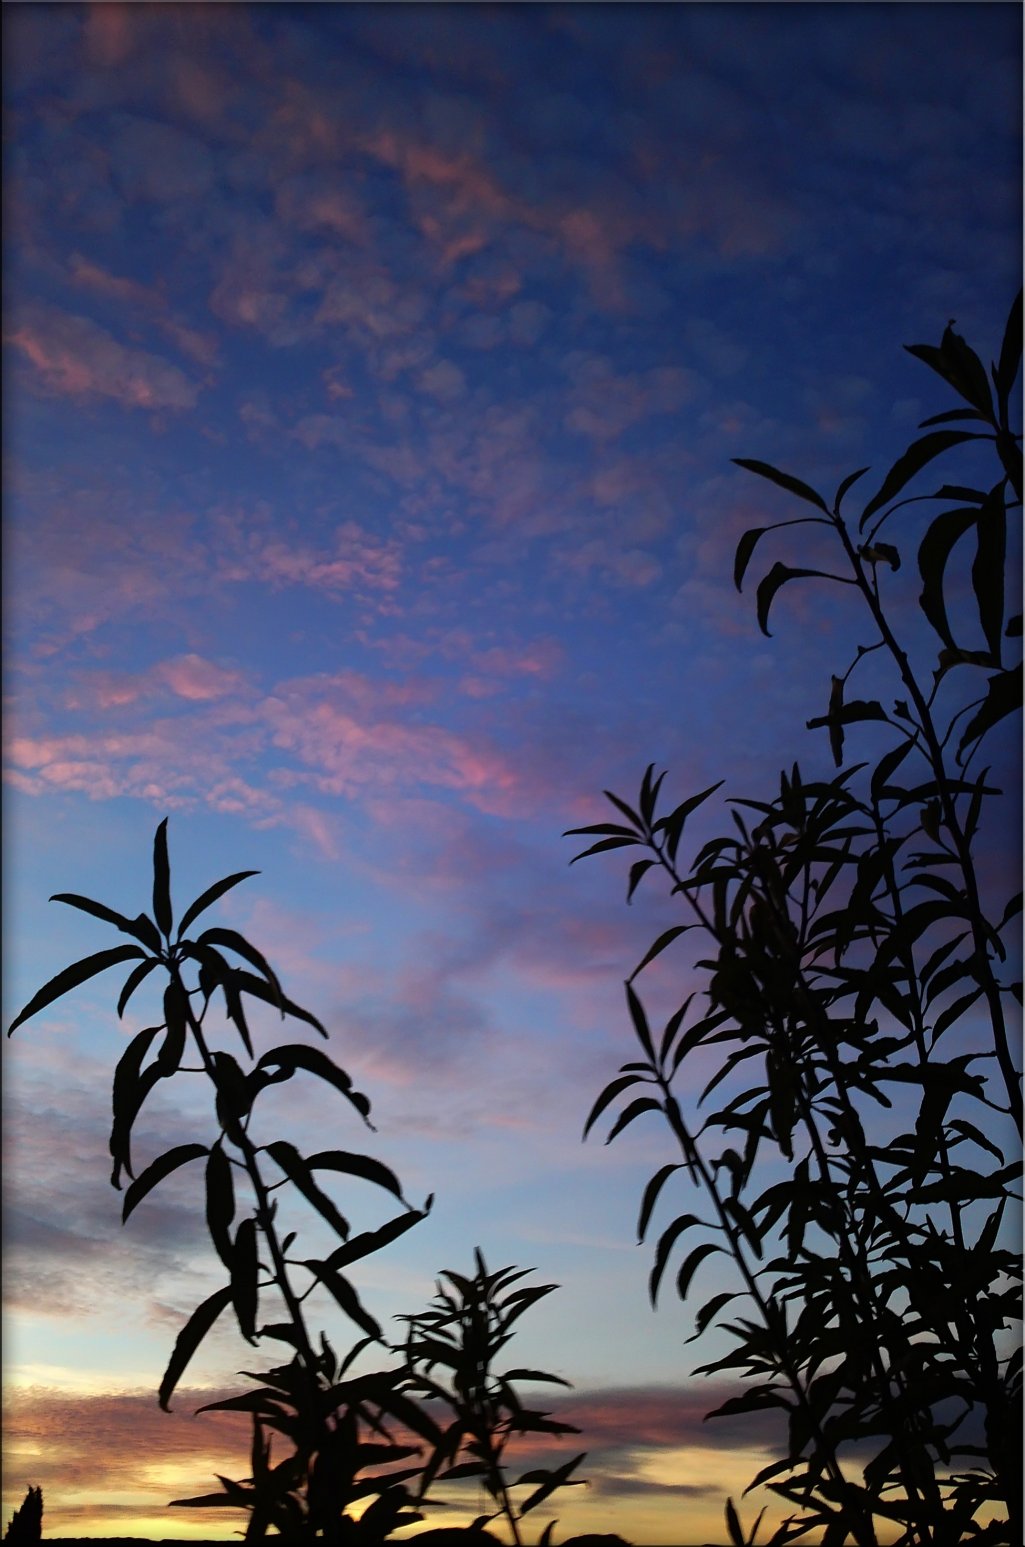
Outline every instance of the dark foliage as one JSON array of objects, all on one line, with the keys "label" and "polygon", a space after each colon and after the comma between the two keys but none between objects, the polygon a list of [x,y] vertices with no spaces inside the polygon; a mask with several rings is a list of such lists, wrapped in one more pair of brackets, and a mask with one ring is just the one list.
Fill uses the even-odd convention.
[{"label": "dark foliage", "polygon": [[[506,1475],[505,1452],[513,1436],[577,1433],[573,1426],[553,1420],[548,1413],[525,1406],[515,1388],[518,1382],[568,1384],[555,1375],[528,1368],[494,1369],[494,1359],[511,1339],[513,1326],[527,1309],[558,1287],[552,1284],[512,1288],[527,1274],[512,1267],[489,1273],[479,1248],[475,1254],[476,1273],[471,1278],[449,1270],[442,1273],[449,1287],[438,1284],[435,1299],[426,1310],[403,1318],[409,1325],[404,1351],[411,1389],[428,1401],[439,1400],[452,1414],[420,1479],[423,1492],[437,1480],[479,1478],[496,1508],[480,1516],[473,1526],[478,1529],[499,1518],[507,1521],[516,1547],[523,1542],[519,1525],[525,1515],[561,1487],[574,1485],[571,1475],[583,1459],[582,1453],[556,1469],[533,1469],[511,1482]],[[514,1504],[509,1489],[529,1485],[530,1495]],[[549,1541],[550,1526],[541,1540]]]},{"label": "dark foliage", "polygon": [[[665,809],[654,767],[648,767],[634,805],[610,794],[616,820],[584,828],[590,854],[634,847],[627,900],[647,873],[667,879],[686,919],[661,933],[625,986],[639,1054],[601,1092],[585,1129],[618,1103],[610,1139],[647,1112],[661,1115],[680,1155],[652,1176],[641,1203],[638,1238],[645,1239],[661,1199],[683,1181],[698,1199],[659,1230],[650,1284],[653,1303],[671,1270],[679,1298],[693,1305],[694,1337],[716,1327],[731,1346],[698,1373],[740,1376],[746,1389],[718,1413],[778,1412],[778,1456],[755,1477],[794,1508],[772,1540],[780,1545],[817,1532],[825,1543],[875,1543],[877,1528],[904,1544],[975,1542],[1021,1544],[1021,1267],[1018,1212],[1022,1118],[1017,920],[1022,897],[1002,895],[978,862],[979,832],[1013,818],[982,760],[997,728],[1021,703],[1021,613],[1014,610],[1007,560],[1007,524],[1021,512],[1021,445],[1009,415],[1022,354],[1020,296],[990,375],[951,324],[938,345],[910,349],[957,393],[962,405],[931,417],[853,521],[841,507],[865,468],[844,480],[832,502],[801,480],[756,460],[739,463],[815,512],[747,531],[736,550],[737,588],[766,534],[800,523],[824,539],[816,567],[774,562],[756,588],[757,619],[764,633],[782,587],[811,575],[851,589],[862,603],[871,636],[832,684],[828,705],[808,726],[827,730],[836,776],[806,781],[795,763],[769,798],[733,800],[731,827],[685,859],[685,826],[718,785]],[[916,551],[931,668],[913,667],[924,647],[902,642],[890,583],[903,564],[904,524],[922,503],[929,514]],[[686,966],[694,988],[662,1027],[652,1026],[634,983],[639,973],[683,938],[701,943]],[[997,463],[981,487],[947,481],[928,494],[907,494],[912,478],[971,441]],[[735,1287],[701,1302],[702,1265],[717,1254],[731,1260]],[[879,696],[853,697],[850,678],[874,668]],[[863,737],[865,760],[844,768],[847,732]],[[726,1522],[735,1547],[750,1541],[730,1500]]]},{"label": "dark foliage", "polygon": [[16,1509],[6,1531],[4,1540],[11,1543],[13,1547],[35,1547],[41,1541],[42,1533],[43,1499],[41,1487],[28,1486],[25,1498],[21,1506]]}]

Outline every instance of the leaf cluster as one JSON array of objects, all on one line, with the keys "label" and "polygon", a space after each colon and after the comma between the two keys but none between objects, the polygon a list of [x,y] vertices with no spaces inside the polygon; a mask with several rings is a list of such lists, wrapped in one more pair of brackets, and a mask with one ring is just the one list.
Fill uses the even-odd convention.
[{"label": "leaf cluster", "polygon": [[[506,1268],[490,1273],[479,1248],[475,1250],[475,1273],[471,1278],[451,1270],[444,1271],[430,1307],[402,1318],[409,1326],[403,1352],[410,1374],[409,1387],[427,1400],[440,1400],[451,1414],[423,1474],[421,1486],[425,1491],[432,1483],[477,1477],[489,1494],[495,1509],[476,1518],[475,1527],[503,1517],[511,1528],[515,1542],[520,1543],[519,1521],[558,1489],[581,1482],[571,1476],[584,1457],[582,1453],[558,1468],[532,1468],[511,1482],[506,1475],[505,1453],[513,1436],[576,1434],[576,1428],[524,1403],[515,1386],[520,1382],[568,1385],[563,1379],[547,1372],[519,1367],[497,1370],[494,1362],[513,1336],[513,1328],[525,1311],[558,1287],[553,1284],[519,1286],[529,1270]],[[514,1504],[509,1489],[529,1485],[533,1491]]]}]

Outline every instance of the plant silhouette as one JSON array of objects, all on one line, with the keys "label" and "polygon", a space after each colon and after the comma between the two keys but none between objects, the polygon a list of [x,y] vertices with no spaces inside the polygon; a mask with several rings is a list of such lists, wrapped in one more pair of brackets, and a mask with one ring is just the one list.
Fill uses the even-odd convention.
[{"label": "plant silhouette", "polygon": [[13,1547],[36,1547],[42,1537],[43,1496],[41,1487],[28,1486],[24,1502],[15,1511],[5,1534],[4,1540],[11,1543]]},{"label": "plant silhouette", "polygon": [[[583,1453],[556,1469],[532,1469],[510,1483],[506,1474],[505,1451],[514,1435],[578,1433],[574,1426],[553,1420],[547,1413],[523,1406],[514,1382],[569,1384],[553,1374],[526,1368],[494,1369],[495,1358],[511,1339],[513,1326],[529,1307],[558,1287],[552,1284],[512,1288],[529,1272],[509,1267],[490,1274],[478,1247],[472,1278],[447,1269],[442,1275],[450,1287],[438,1283],[436,1295],[428,1309],[400,1318],[409,1324],[404,1350],[411,1389],[427,1400],[440,1399],[453,1414],[421,1476],[421,1488],[425,1493],[434,1481],[479,1477],[497,1508],[478,1517],[473,1526],[482,1527],[499,1518],[506,1520],[517,1547],[521,1545],[520,1521],[559,1488],[577,1483],[571,1476],[583,1458]],[[529,1485],[533,1491],[517,1505],[510,1496],[510,1488]],[[550,1526],[541,1540],[550,1540]]]},{"label": "plant silhouette", "polygon": [[[109,967],[132,964],[116,1004],[119,1017],[153,972],[163,980],[162,1021],[133,1036],[114,1071],[110,1144],[115,1189],[127,1178],[122,1213],[123,1222],[171,1174],[202,1160],[205,1215],[210,1241],[225,1270],[226,1282],[195,1309],[178,1336],[159,1388],[159,1403],[165,1410],[192,1357],[221,1314],[231,1307],[242,1337],[253,1347],[266,1340],[287,1350],[288,1360],[254,1376],[258,1389],[207,1407],[248,1412],[252,1421],[251,1477],[239,1482],[220,1477],[221,1492],[174,1502],[183,1506],[248,1510],[247,1540],[261,1540],[272,1530],[288,1540],[370,1541],[423,1516],[411,1507],[406,1482],[420,1467],[393,1468],[417,1452],[393,1439],[392,1424],[436,1444],[438,1435],[430,1417],[400,1391],[401,1371],[388,1370],[357,1376],[348,1374],[353,1359],[371,1344],[387,1345],[344,1270],[385,1246],[425,1217],[432,1199],[421,1210],[409,1206],[392,1171],[371,1156],[332,1148],[304,1157],[291,1143],[254,1137],[255,1111],[261,1092],[303,1074],[327,1084],[368,1127],[370,1103],[329,1055],[306,1043],[286,1043],[256,1057],[247,1017],[247,1000],[259,1001],[327,1036],[319,1019],[287,997],[266,958],[236,930],[209,926],[193,937],[186,932],[209,907],[254,871],[235,873],[215,883],[190,905],[174,928],[165,818],[154,839],[152,913],[131,918],[89,898],[63,892],[54,898],[106,922],[135,941],[97,953],[65,969],[43,986],[11,1024],[9,1033],[59,998]],[[136,1175],[132,1157],[133,1130],[144,1102],[161,1081],[204,1074],[212,1090],[219,1135],[213,1144],[183,1143],[162,1154]],[[377,1230],[354,1235],[322,1179],[341,1176],[376,1186],[404,1206]],[[328,1226],[340,1243],[324,1257],[299,1256],[296,1231],[282,1232],[277,1192],[293,1188]],[[339,1360],[325,1336],[312,1333],[303,1304],[321,1286],[363,1335],[345,1360]],[[213,1043],[210,1026],[215,997],[222,999],[226,1024],[241,1040],[249,1067]],[[358,1523],[346,1517],[350,1503],[372,1499]],[[272,1455],[272,1438],[285,1442],[285,1456]],[[190,1047],[199,1056],[198,1068],[184,1063]]]},{"label": "plant silhouette", "polygon": [[[423,1522],[429,1485],[461,1447],[482,1461],[446,1469],[448,1478],[479,1469],[519,1543],[518,1518],[566,1483],[575,1465],[525,1475],[535,1492],[517,1510],[510,1504],[501,1457],[511,1432],[576,1432],[520,1405],[511,1381],[554,1379],[532,1371],[508,1371],[491,1383],[489,1361],[523,1311],[557,1286],[547,1285],[498,1297],[520,1273],[487,1274],[479,1252],[473,1281],[446,1275],[465,1289],[467,1323],[454,1338],[437,1306],[414,1317],[401,1364],[345,1273],[352,1264],[387,1246],[427,1216],[433,1197],[420,1209],[409,1206],[395,1173],[373,1156],[336,1148],[303,1155],[289,1141],[256,1136],[260,1093],[305,1074],[329,1086],[369,1128],[370,1102],[323,1050],[300,1041],[276,1046],[257,1057],[247,1017],[252,999],[327,1036],[319,1019],[284,994],[278,977],[261,952],[235,930],[218,927],[187,933],[205,911],[254,871],[237,872],[209,886],[173,926],[166,818],[154,838],[152,912],[129,917],[87,897],[64,892],[53,897],[110,925],[133,940],[70,965],[45,984],[11,1023],[8,1034],[72,990],[111,967],[132,964],[116,1003],[119,1018],[153,973],[161,984],[162,1021],[135,1034],[116,1066],[112,1089],[111,1183],[124,1191],[123,1223],[168,1176],[201,1161],[205,1226],[227,1281],[196,1308],[178,1335],[157,1394],[165,1411],[186,1369],[219,1317],[231,1307],[241,1336],[254,1348],[266,1340],[286,1351],[284,1360],[258,1372],[241,1371],[254,1387],[198,1410],[248,1413],[251,1421],[250,1475],[238,1481],[219,1475],[220,1490],[173,1501],[177,1507],[248,1512],[245,1540],[324,1541],[340,1547],[374,1547],[403,1526]],[[211,1088],[218,1135],[213,1144],[179,1143],[136,1173],[131,1143],[142,1106],[162,1081],[204,1075]],[[325,1183],[338,1178],[374,1185],[403,1206],[377,1229],[354,1234]],[[312,1208],[339,1242],[324,1256],[301,1255],[296,1230],[284,1230],[278,1196],[287,1188]],[[305,1304],[320,1288],[361,1334],[342,1358],[323,1333],[311,1331]],[[38,1540],[42,1493],[32,1489],[7,1534],[20,1542]],[[427,1332],[438,1349],[452,1348],[455,1387],[446,1389],[428,1376]],[[462,1384],[478,1327],[484,1328],[484,1384]],[[246,1065],[213,1042],[216,1003],[224,1009],[222,1030],[241,1039]],[[478,1525],[424,1533],[425,1541],[494,1541]],[[456,1407],[457,1419],[443,1432],[419,1399],[441,1395]],[[388,1362],[381,1369],[355,1374],[356,1360],[376,1346]],[[191,1048],[200,1063],[186,1063]]]},{"label": "plant silhouette", "polygon": [[[874,1544],[878,1525],[901,1544],[1021,1543],[1021,1256],[1017,1248],[1022,1102],[1013,1019],[1022,996],[1014,923],[1022,896],[1007,898],[979,858],[980,834],[1002,795],[980,763],[997,727],[1021,704],[1021,613],[1008,614],[1007,525],[1021,507],[1021,442],[1010,416],[1021,360],[1021,296],[1017,298],[991,373],[950,324],[938,346],[910,346],[961,400],[928,420],[853,522],[841,508],[865,468],[844,479],[831,503],[804,481],[760,461],[738,463],[798,499],[804,513],[745,532],[737,549],[734,580],[740,590],[756,548],[768,534],[799,525],[824,542],[815,568],[775,562],[756,587],[757,620],[764,634],[781,588],[812,576],[859,597],[871,635],[832,683],[827,710],[807,724],[827,730],[836,776],[806,781],[795,762],[770,798],[733,800],[732,827],[683,859],[684,828],[718,783],[665,810],[660,801],[664,776],[649,765],[633,805],[606,791],[617,820],[572,830],[593,840],[581,856],[640,847],[629,871],[627,901],[647,874],[664,877],[687,915],[660,934],[625,985],[639,1056],[604,1087],[584,1131],[619,1102],[609,1141],[645,1113],[661,1114],[679,1151],[645,1187],[637,1231],[645,1239],[661,1200],[685,1179],[699,1199],[659,1230],[649,1288],[653,1304],[677,1251],[676,1294],[690,1304],[705,1261],[726,1254],[735,1282],[694,1311],[694,1338],[717,1326],[733,1346],[695,1373],[740,1376],[746,1387],[716,1414],[779,1412],[782,1438],[774,1459],[755,1477],[795,1509],[771,1538],[780,1545],[818,1531],[825,1542]],[[699,944],[688,965],[700,983],[661,1028],[652,1027],[635,983],[639,974],[689,932]],[[968,472],[925,495],[905,492],[918,473],[971,442]],[[916,542],[922,630],[892,596],[907,540]],[[864,761],[843,768],[847,730],[868,726]],[[851,676],[875,671],[878,697],[851,697]],[[734,1547],[750,1542],[731,1499],[726,1522]],[[983,450],[998,464],[979,488],[971,481]],[[970,553],[969,595],[951,558]],[[912,523],[924,505],[929,519],[917,533]]]}]

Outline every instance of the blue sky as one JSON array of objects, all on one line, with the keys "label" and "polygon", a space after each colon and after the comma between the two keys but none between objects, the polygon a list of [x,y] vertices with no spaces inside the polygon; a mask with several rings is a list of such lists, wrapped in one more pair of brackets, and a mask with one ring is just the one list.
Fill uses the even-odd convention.
[{"label": "blue sky", "polygon": [[[948,406],[901,344],[937,340],[948,319],[989,359],[1020,276],[1021,9],[1011,5],[136,5],[5,6],[6,260],[5,1012],[9,1018],[57,967],[106,943],[101,927],[45,901],[53,891],[82,891],[134,912],[145,904],[152,830],[166,814],[179,897],[234,869],[260,869],[221,912],[269,953],[290,992],[329,1024],[334,1054],[373,1099],[378,1152],[415,1198],[437,1193],[431,1219],[366,1266],[360,1287],[381,1319],[426,1302],[439,1268],[469,1266],[473,1247],[565,1286],[523,1323],[523,1359],[568,1377],[597,1487],[563,1506],[561,1519],[653,1542],[719,1534],[723,1498],[757,1469],[763,1431],[700,1424],[712,1400],[692,1383],[687,1309],[647,1307],[648,1249],[633,1245],[640,1190],[667,1153],[660,1133],[639,1127],[610,1149],[578,1140],[591,1100],[630,1049],[621,982],[674,913],[655,890],[624,908],[621,866],[575,865],[563,829],[604,818],[602,788],[630,795],[651,760],[681,797],[724,777],[730,794],[761,794],[792,758],[825,768],[828,749],[804,730],[847,651],[853,618],[813,588],[780,603],[768,640],[730,581],[737,537],[786,505],[730,461],[763,457],[829,489],[856,466],[885,470],[925,415]],[[162,1416],[152,1400],[175,1331],[215,1272],[186,1184],[121,1229],[106,1160],[107,1090],[121,1037],[104,977],[18,1032],[5,1047],[7,1509],[41,1478],[50,1534],[211,1534],[212,1522],[164,1515],[165,1500],[235,1463],[224,1422]],[[226,1329],[189,1373],[197,1388],[230,1385],[239,1354]],[[115,1444],[97,1482],[89,1435],[144,1435],[145,1467],[125,1466]],[[153,1153],[194,1117],[153,1104]],[[331,1120],[307,1092],[281,1116],[302,1131]],[[674,1003],[680,979],[663,963],[651,991]]]}]

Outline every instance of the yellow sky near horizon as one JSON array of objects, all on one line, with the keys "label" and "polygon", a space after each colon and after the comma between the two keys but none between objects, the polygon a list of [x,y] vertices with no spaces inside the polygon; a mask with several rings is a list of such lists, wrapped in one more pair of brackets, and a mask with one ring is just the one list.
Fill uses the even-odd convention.
[{"label": "yellow sky near horizon", "polygon": [[[242,1476],[248,1466],[248,1421],[233,1415],[192,1413],[208,1393],[184,1392],[174,1413],[161,1414],[151,1392],[100,1393],[86,1390],[70,1373],[62,1390],[23,1382],[8,1386],[5,1398],[3,1509],[5,1522],[22,1501],[27,1485],[43,1486],[46,1537],[96,1539],[111,1537],[191,1541],[237,1540],[246,1518],[242,1512],[169,1510],[169,1500],[216,1490],[215,1475]],[[726,1451],[710,1446],[659,1447],[643,1443],[630,1453],[631,1471],[618,1492],[613,1479],[596,1488],[570,1488],[528,1518],[528,1537],[538,1537],[550,1517],[558,1520],[557,1539],[585,1532],[616,1532],[638,1547],[725,1540],[724,1509],[726,1493],[732,1493],[746,1523],[752,1522],[762,1504],[739,1498],[748,1479],[767,1463],[766,1452],[752,1448]],[[468,1524],[484,1505],[472,1497],[431,1513],[426,1523],[397,1537],[410,1539],[428,1526]],[[580,1473],[598,1480],[601,1468],[589,1471],[586,1459]],[[439,1497],[457,1498],[452,1487],[438,1490]],[[497,1523],[490,1528],[502,1540],[508,1537]],[[580,1448],[587,1447],[587,1433],[579,1435]]]}]

